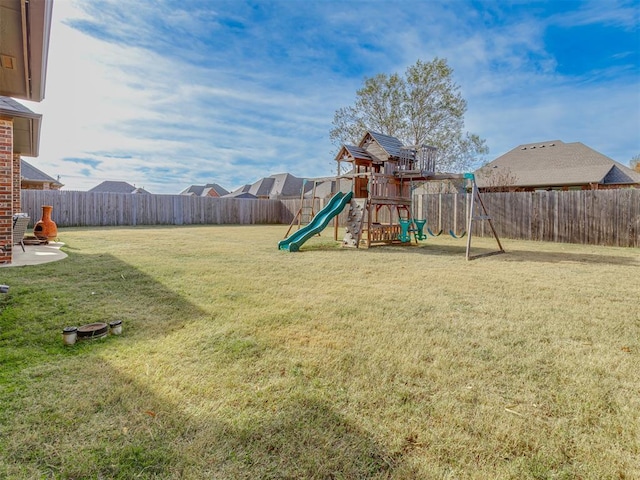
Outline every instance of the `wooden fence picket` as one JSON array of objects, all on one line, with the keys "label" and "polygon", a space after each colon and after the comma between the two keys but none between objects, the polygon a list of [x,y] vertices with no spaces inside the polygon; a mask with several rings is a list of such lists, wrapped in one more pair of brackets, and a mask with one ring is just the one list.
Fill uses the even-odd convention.
[{"label": "wooden fence picket", "polygon": [[[43,204],[53,206],[52,217],[59,227],[98,226],[221,224],[289,224],[300,207],[300,199],[279,200],[218,198],[170,195],[96,193],[73,191],[55,191],[21,190],[22,209],[36,222],[40,217]],[[613,189],[605,190],[516,192],[510,193],[484,193],[483,199],[499,235],[505,238],[630,247],[640,247],[640,189]],[[439,228],[459,232],[465,229],[466,200],[464,194],[416,194],[414,211],[425,215],[432,232]],[[473,235],[482,236],[491,235],[479,221]],[[327,202],[316,198],[313,211],[318,212]],[[346,210],[339,215],[339,223],[344,226],[347,214]],[[389,213],[381,208],[379,221],[384,222]],[[457,220],[453,213],[457,202]],[[305,200],[310,207],[312,200]]]}]

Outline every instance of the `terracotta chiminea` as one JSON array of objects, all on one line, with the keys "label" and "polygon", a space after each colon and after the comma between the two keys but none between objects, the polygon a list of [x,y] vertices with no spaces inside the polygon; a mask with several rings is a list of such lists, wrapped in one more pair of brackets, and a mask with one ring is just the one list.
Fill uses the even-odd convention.
[{"label": "terracotta chiminea", "polygon": [[40,240],[55,240],[57,237],[57,226],[55,222],[51,220],[52,206],[42,206],[42,218],[35,224],[34,229],[34,235]]}]

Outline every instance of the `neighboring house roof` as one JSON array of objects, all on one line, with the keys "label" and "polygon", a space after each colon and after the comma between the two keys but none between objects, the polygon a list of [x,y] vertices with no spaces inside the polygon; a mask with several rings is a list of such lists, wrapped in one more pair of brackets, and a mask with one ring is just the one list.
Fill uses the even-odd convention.
[{"label": "neighboring house roof", "polygon": [[277,198],[288,197],[300,197],[303,186],[306,191],[312,188],[312,184],[302,179],[288,173],[282,173],[273,175],[261,179],[249,186],[247,192],[259,197]]},{"label": "neighboring house roof", "polygon": [[256,199],[258,198],[254,195],[248,192],[236,191],[233,192],[228,194],[223,197],[226,198],[232,198],[251,199]]},{"label": "neighboring house roof", "polygon": [[303,187],[306,194],[312,190],[313,186],[313,179],[305,179],[297,177],[288,173],[281,173],[272,175],[261,179],[250,185],[245,185],[224,197],[237,197],[242,193],[247,193],[252,195],[257,198],[283,198],[300,197]]},{"label": "neighboring house roof", "polygon": [[249,192],[252,186],[253,185],[247,184],[223,196],[223,198],[249,198],[254,199],[258,198],[253,194]]},{"label": "neighboring house roof", "polygon": [[142,188],[138,188],[126,182],[120,181],[105,181],[89,190],[87,192],[98,193],[140,193],[147,194],[151,193]]},{"label": "neighboring house roof", "polygon": [[13,153],[34,157],[39,156],[39,147],[40,131],[42,115],[38,114],[11,98],[0,96],[0,116],[7,116],[13,119]]},{"label": "neighboring house roof", "polygon": [[49,183],[53,186],[57,186],[59,188],[63,186],[59,181],[48,175],[27,162],[23,159],[21,159],[21,180],[36,183]]},{"label": "neighboring house roof", "polygon": [[262,197],[269,196],[273,190],[273,186],[275,182],[273,178],[266,177],[259,180],[250,186],[248,193],[250,193],[258,197]]},{"label": "neighboring house roof", "polygon": [[640,174],[579,142],[565,143],[559,140],[554,140],[520,145],[476,171],[476,180],[479,188],[500,186],[519,187],[547,187],[570,186],[593,184],[607,185],[616,184],[640,184]]},{"label": "neighboring house roof", "polygon": [[246,184],[241,187],[240,187],[229,194],[226,196],[231,195],[238,193],[244,193],[248,192],[251,187],[251,185],[250,184]]},{"label": "neighboring house roof", "polygon": [[[264,178],[251,185],[246,185],[225,196],[225,197],[246,198],[258,198],[258,193],[261,198],[267,197],[272,198],[299,198],[301,194],[301,189],[304,182],[304,198],[310,198],[314,193],[313,185],[315,181],[315,198],[324,198],[329,197],[333,194],[336,187],[336,181],[335,177],[326,177],[305,179],[299,178],[289,174],[279,174],[274,178],[270,177]],[[346,180],[342,180],[343,185],[346,184]]]},{"label": "neighboring house roof", "polygon": [[43,101],[45,87],[47,62],[53,5],[53,0],[43,0],[26,2],[22,0],[0,0],[0,19],[2,19],[0,31],[0,43],[1,47],[0,64],[1,75],[0,88],[0,95],[9,96],[37,102]]},{"label": "neighboring house roof", "polygon": [[272,195],[279,197],[285,197],[300,196],[304,187],[305,191],[312,189],[312,183],[305,179],[299,178],[287,173],[283,173],[281,174],[277,174],[270,177],[274,179],[274,184],[272,190]]},{"label": "neighboring house roof", "polygon": [[224,194],[224,198],[251,198],[256,199],[257,197],[249,192],[251,185],[247,184],[225,195]]},{"label": "neighboring house roof", "polygon": [[326,198],[332,196],[336,187],[336,182],[335,178],[327,178],[325,179],[316,179],[315,193],[313,187],[313,181],[311,181],[311,187],[305,194],[305,198],[311,198],[313,195],[316,198]]},{"label": "neighboring house roof", "polygon": [[216,183],[201,185],[192,185],[180,193],[182,195],[208,196],[210,191],[214,191],[219,197],[229,194],[229,191],[228,191]]}]

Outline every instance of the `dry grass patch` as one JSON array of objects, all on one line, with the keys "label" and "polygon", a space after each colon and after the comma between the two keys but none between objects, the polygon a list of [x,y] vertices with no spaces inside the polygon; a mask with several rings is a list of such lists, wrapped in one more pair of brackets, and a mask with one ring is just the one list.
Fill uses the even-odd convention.
[{"label": "dry grass patch", "polygon": [[[70,258],[43,266],[1,270],[12,292],[0,300],[0,475],[4,478],[423,478],[604,479],[640,477],[640,382],[638,378],[640,324],[636,282],[640,269],[639,250],[506,241],[508,254],[465,262],[463,242],[441,237],[411,248],[387,247],[365,250],[341,250],[325,235],[313,239],[298,253],[279,252],[276,246],[286,227],[189,226],[185,227],[65,229],[60,232]],[[59,334],[62,326],[123,318],[125,335],[63,348]],[[494,248],[491,241],[473,241],[481,250]]]}]

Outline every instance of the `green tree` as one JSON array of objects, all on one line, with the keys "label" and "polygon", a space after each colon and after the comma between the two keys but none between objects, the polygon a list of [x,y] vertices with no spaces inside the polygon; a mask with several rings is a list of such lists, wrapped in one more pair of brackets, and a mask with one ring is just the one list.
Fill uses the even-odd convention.
[{"label": "green tree", "polygon": [[356,144],[367,129],[397,137],[406,145],[431,145],[438,149],[437,165],[440,171],[466,170],[479,155],[488,153],[486,142],[478,136],[464,131],[464,115],[468,106],[460,93],[460,88],[452,79],[453,71],[444,59],[436,58],[430,62],[418,61],[407,69],[403,77],[396,73],[390,75],[380,74],[370,78],[365,78],[363,87],[356,92],[356,102],[351,106],[340,108],[335,112],[330,135],[332,143],[338,147],[344,143]]}]

